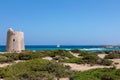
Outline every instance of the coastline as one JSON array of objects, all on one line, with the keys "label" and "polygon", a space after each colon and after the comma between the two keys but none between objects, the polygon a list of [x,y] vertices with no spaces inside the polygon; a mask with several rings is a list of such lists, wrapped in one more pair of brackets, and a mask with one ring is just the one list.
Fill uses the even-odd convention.
[{"label": "coastline", "polygon": [[[95,52],[107,51],[116,50],[120,50],[120,47],[106,47],[102,45],[91,45],[93,46],[87,45],[83,45],[85,46],[79,45],[61,45],[58,49],[57,45],[26,45],[25,48],[27,50],[58,50],[56,49],[69,50],[76,49],[88,51]],[[6,46],[2,45],[0,47],[0,52],[4,52],[6,50]]]}]

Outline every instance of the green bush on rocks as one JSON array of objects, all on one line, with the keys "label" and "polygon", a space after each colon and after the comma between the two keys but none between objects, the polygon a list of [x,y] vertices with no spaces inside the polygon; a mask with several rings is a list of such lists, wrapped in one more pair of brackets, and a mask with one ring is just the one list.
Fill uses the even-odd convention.
[{"label": "green bush on rocks", "polygon": [[69,59],[66,59],[62,60],[62,62],[71,63],[84,64],[84,61],[80,58],[73,58]]},{"label": "green bush on rocks", "polygon": [[114,53],[110,54],[109,54],[105,56],[105,59],[119,59],[120,58],[120,54]]},{"label": "green bush on rocks", "polygon": [[120,71],[119,70],[119,69],[105,68],[101,69],[94,69],[86,71],[80,72],[76,72],[72,77],[71,75],[71,80],[119,80],[120,78],[120,76],[115,73]]},{"label": "green bush on rocks", "polygon": [[11,62],[14,60],[5,56],[0,56],[0,63],[4,63]]},{"label": "green bush on rocks", "polygon": [[74,50],[71,50],[71,52],[76,53],[85,54],[83,53],[88,53],[88,51],[76,49],[72,49]]},{"label": "green bush on rocks", "polygon": [[71,76],[69,75],[72,74],[72,73],[69,68],[61,64],[56,62],[52,62],[47,60],[41,59],[31,59],[33,60],[29,60],[25,62],[22,62],[15,64],[14,65],[3,68],[0,68],[0,77],[3,78],[5,79],[3,80],[54,80],[52,79],[56,77],[58,78]]},{"label": "green bush on rocks", "polygon": [[116,80],[115,76],[111,74],[104,74],[101,76],[101,80]]}]

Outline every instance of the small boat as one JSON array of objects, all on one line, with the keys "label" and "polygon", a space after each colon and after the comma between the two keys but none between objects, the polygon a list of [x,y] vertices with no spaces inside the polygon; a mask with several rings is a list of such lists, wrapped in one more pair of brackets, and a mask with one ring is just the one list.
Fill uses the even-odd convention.
[{"label": "small boat", "polygon": [[57,44],[57,48],[60,48],[60,44]]}]

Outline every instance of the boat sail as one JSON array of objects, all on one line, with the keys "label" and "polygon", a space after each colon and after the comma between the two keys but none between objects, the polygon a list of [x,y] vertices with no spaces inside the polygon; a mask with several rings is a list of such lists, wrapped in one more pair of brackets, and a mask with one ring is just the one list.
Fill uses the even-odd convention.
[{"label": "boat sail", "polygon": [[60,44],[57,44],[57,48],[60,48]]}]

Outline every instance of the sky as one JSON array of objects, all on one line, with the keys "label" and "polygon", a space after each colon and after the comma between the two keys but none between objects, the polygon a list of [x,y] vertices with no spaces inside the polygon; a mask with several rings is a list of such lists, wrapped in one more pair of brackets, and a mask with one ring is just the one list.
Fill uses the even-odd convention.
[{"label": "sky", "polygon": [[25,44],[28,45],[54,45],[58,44],[67,45],[116,45],[120,44],[120,0],[0,0],[0,45],[4,45],[6,44],[6,40],[7,32],[8,28],[12,28],[16,31],[23,31],[25,36]]}]

